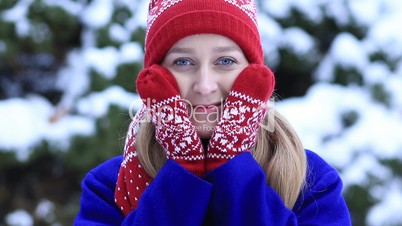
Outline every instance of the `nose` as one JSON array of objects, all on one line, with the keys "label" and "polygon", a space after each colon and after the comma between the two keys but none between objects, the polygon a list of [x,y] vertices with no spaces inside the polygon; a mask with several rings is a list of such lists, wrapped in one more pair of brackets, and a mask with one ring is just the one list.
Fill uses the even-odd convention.
[{"label": "nose", "polygon": [[195,78],[195,80],[193,88],[194,92],[203,95],[207,95],[212,93],[217,90],[218,86],[218,85],[215,78],[213,70],[207,66],[203,67],[200,67]]}]

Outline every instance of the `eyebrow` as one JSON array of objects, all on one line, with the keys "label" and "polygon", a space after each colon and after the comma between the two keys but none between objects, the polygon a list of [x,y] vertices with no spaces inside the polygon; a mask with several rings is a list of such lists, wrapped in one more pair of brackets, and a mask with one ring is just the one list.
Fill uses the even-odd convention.
[{"label": "eyebrow", "polygon": [[[239,51],[239,49],[237,47],[233,46],[227,46],[223,47],[214,47],[212,51],[216,53],[221,53],[228,52]],[[182,54],[189,54],[194,53],[194,50],[191,48],[183,48],[177,47],[169,50],[167,54],[175,53]]]},{"label": "eyebrow", "polygon": [[239,50],[237,47],[233,46],[228,46],[226,47],[219,47],[213,48],[213,52],[221,53],[226,52],[240,51]]},{"label": "eyebrow", "polygon": [[184,54],[182,53],[189,54],[194,52],[194,50],[190,48],[189,48],[171,48],[168,52],[167,54],[175,53]]}]

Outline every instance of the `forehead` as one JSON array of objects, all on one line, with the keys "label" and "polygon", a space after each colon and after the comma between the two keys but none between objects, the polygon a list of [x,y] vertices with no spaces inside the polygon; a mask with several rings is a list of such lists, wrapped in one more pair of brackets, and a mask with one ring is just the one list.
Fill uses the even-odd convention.
[{"label": "forehead", "polygon": [[194,35],[188,36],[176,42],[171,48],[171,49],[178,48],[205,48],[209,47],[212,48],[216,48],[217,51],[222,50],[220,51],[226,50],[224,51],[233,50],[241,50],[241,48],[232,40],[224,36],[219,35],[215,34],[196,34],[198,35]]}]

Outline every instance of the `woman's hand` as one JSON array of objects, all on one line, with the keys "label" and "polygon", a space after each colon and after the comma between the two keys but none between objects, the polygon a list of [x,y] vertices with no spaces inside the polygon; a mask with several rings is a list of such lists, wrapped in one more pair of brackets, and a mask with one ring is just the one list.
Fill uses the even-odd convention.
[{"label": "woman's hand", "polygon": [[177,82],[169,70],[159,65],[154,65],[141,71],[137,80],[137,90],[145,105],[149,106],[149,111],[151,119],[155,126],[156,138],[157,142],[162,146],[168,159],[174,160],[191,172],[202,177],[205,173],[204,151],[202,145],[195,128],[190,121],[188,115],[188,110],[185,101],[180,98]]},{"label": "woman's hand", "polygon": [[275,83],[275,79],[273,74],[269,68],[264,65],[252,64],[243,70],[236,79],[228,96],[224,108],[223,113],[220,120],[216,126],[209,143],[206,164],[206,172],[209,172],[223,164],[237,155],[250,150],[255,144],[257,131],[267,111],[266,106],[268,100],[272,94]]}]

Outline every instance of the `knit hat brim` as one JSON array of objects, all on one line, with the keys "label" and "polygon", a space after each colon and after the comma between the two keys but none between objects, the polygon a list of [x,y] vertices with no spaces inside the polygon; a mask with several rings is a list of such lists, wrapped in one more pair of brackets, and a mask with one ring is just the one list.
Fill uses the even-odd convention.
[{"label": "knit hat brim", "polygon": [[249,26],[250,22],[246,22],[242,18],[236,17],[231,14],[222,11],[206,10],[197,10],[183,13],[179,15],[174,16],[163,24],[156,26],[160,29],[152,31],[151,39],[147,40],[144,62],[144,66],[148,67],[154,64],[159,64],[162,62],[165,55],[174,44],[181,39],[191,35],[200,34],[218,34],[229,38],[238,44],[243,51],[249,63],[263,64],[263,52],[258,31],[255,26]]}]

